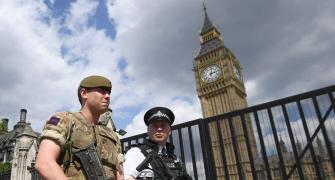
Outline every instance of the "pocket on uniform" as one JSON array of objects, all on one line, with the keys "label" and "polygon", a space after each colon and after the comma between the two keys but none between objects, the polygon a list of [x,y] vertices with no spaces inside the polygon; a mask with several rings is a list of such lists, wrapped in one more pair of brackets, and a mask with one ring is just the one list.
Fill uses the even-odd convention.
[{"label": "pocket on uniform", "polygon": [[72,146],[73,147],[77,149],[84,149],[92,143],[93,143],[94,136],[93,131],[92,129],[88,129],[90,128],[83,125],[77,125],[73,131],[71,139],[72,143],[73,143]]},{"label": "pocket on uniform", "polygon": [[109,141],[113,143],[113,144],[117,144],[118,140],[118,138],[116,134],[117,133],[112,133],[104,130],[105,131],[101,131],[98,133],[102,136],[102,140],[105,139],[105,144],[107,140],[108,141]]},{"label": "pocket on uniform", "polygon": [[118,162],[117,155],[118,157],[118,138],[115,133],[111,133],[106,131],[100,131],[99,133],[101,137],[101,157],[102,163],[111,165],[112,166],[115,168],[115,167]]}]

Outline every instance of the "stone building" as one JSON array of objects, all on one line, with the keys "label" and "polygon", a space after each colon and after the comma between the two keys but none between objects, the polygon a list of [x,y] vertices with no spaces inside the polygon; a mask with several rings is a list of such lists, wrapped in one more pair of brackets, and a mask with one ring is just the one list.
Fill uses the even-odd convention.
[{"label": "stone building", "polygon": [[[27,109],[21,109],[20,119],[11,131],[8,131],[8,119],[4,118],[0,120],[0,163],[7,163],[11,164],[11,170],[8,172],[0,172],[0,179],[7,179],[24,180],[39,179],[39,176],[34,169],[35,160],[38,152],[38,139],[41,133],[34,132],[31,126],[31,124],[26,121]],[[116,130],[111,116],[112,110],[109,110],[101,116],[99,120],[100,124],[104,125],[114,130]]]},{"label": "stone building", "polygon": [[[219,30],[211,21],[204,5],[204,21],[200,33],[200,48],[195,57],[193,63],[193,68],[196,84],[197,93],[200,101],[202,112],[204,118],[211,117],[247,107],[246,93],[242,71],[242,67],[232,51],[227,48]],[[240,117],[233,117],[234,124],[232,129],[228,123],[228,119],[221,119],[219,127],[209,123],[209,127],[216,174],[218,179],[224,179],[227,175],[224,171],[223,162],[221,154],[222,150],[226,155],[229,179],[239,179],[236,160],[234,158],[235,153],[239,154],[242,167],[242,173],[243,179],[254,179],[251,173],[250,162],[246,146],[246,136],[248,136],[252,155],[255,158],[257,175],[259,179],[268,179],[263,162],[259,157],[257,153],[257,146],[250,116],[246,115],[244,117],[247,134],[244,134]],[[318,166],[322,172],[320,172],[323,179],[334,179],[334,174],[329,156],[324,145],[318,137],[314,143],[317,150]],[[303,174],[305,179],[316,179],[316,174],[315,165],[310,154],[306,153],[301,162]],[[279,145],[285,161],[284,166],[286,171],[290,171],[296,162],[293,153],[289,151],[282,139],[280,139]],[[272,179],[283,179],[282,173],[280,168],[278,155],[270,155],[268,158],[270,162],[271,175]],[[234,152],[232,133],[235,129],[237,147],[239,147],[238,152]],[[219,147],[219,136],[218,130],[222,135],[224,148]],[[292,179],[300,179],[298,172],[294,170]],[[300,148],[301,153],[301,144],[297,143]]]},{"label": "stone building", "polygon": [[[32,128],[30,123],[27,123],[26,119],[27,111],[26,109],[21,109],[20,119],[18,123],[14,127],[12,131],[8,131],[8,122],[9,120],[5,118],[0,120],[0,163],[10,163],[12,168],[10,172],[5,172],[8,176],[1,175],[2,173],[0,171],[0,179],[9,179],[22,180],[39,179],[38,175],[34,169],[35,160],[37,155],[38,149],[38,139],[41,133],[34,132]],[[104,125],[112,129],[116,130],[111,116],[112,111],[110,110],[101,116],[99,120],[100,124]]]},{"label": "stone building", "polygon": [[21,109],[20,119],[11,131],[8,131],[8,119],[1,119],[1,123],[0,140],[0,163],[10,163],[12,168],[11,167],[10,179],[21,180],[28,179],[32,179],[32,172],[35,159],[37,154],[38,148],[38,139],[39,133],[34,132],[30,124],[26,121],[27,109]]},{"label": "stone building", "polygon": [[[329,180],[334,179],[334,173],[332,169],[331,161],[326,151],[326,147],[319,137],[317,137],[316,141],[313,146],[316,152],[317,161],[316,165],[313,161],[310,153],[308,152],[305,154],[300,162],[304,178],[302,179],[311,180],[317,179],[315,165],[319,166],[321,177],[325,180]],[[283,155],[284,161],[284,165],[287,174],[291,170],[296,162],[295,161],[294,155],[292,151],[289,151],[284,141],[280,138],[280,148]],[[268,157],[269,163],[270,171],[272,179],[276,180],[280,180],[284,178],[279,165],[279,160],[278,155],[271,155]],[[265,170],[263,161],[260,158],[256,160],[256,166],[257,176],[259,180],[264,180],[268,179],[267,174]],[[295,180],[300,180],[301,178],[298,173],[297,169],[295,169],[290,179]],[[297,141],[297,146],[298,154],[301,154],[302,150],[301,142]]]},{"label": "stone building", "polygon": [[[193,69],[196,83],[196,87],[202,110],[203,117],[205,118],[218,115],[247,107],[246,93],[242,71],[242,68],[238,60],[232,51],[227,48],[220,33],[219,29],[215,27],[207,14],[206,8],[204,5],[204,20],[202,28],[200,32],[200,48],[197,54],[194,58],[193,65]],[[222,120],[220,123],[220,128],[224,141],[224,149],[221,149],[219,145],[219,136],[215,124],[211,124],[209,125],[216,171],[219,180],[225,177],[222,161],[221,152],[224,150],[228,157],[230,179],[238,179],[236,164],[234,158],[233,142],[232,129],[229,127],[228,120]],[[234,125],[238,139],[237,143],[241,150],[240,154],[243,168],[243,173],[246,179],[251,179],[252,175],[250,172],[250,163],[246,149],[246,141],[245,136],[242,130],[242,120],[238,117],[234,117]],[[256,156],[257,150],[251,120],[249,116],[244,116],[250,144],[252,147],[252,153]]]}]

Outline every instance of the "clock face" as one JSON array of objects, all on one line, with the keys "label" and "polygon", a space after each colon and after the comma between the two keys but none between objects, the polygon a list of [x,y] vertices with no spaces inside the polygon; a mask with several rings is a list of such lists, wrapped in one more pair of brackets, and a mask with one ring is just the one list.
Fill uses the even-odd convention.
[{"label": "clock face", "polygon": [[208,82],[206,83],[212,82],[218,79],[221,74],[221,70],[219,66],[215,64],[213,64],[207,67],[202,71],[201,78],[204,82]]},{"label": "clock face", "polygon": [[237,79],[241,80],[241,75],[239,70],[235,64],[233,66],[233,71]]}]

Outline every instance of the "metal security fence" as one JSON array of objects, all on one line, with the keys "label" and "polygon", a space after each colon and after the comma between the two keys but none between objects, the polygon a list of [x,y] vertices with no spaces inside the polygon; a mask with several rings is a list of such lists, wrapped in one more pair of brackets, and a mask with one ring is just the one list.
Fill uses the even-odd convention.
[{"label": "metal security fence", "polygon": [[[328,87],[266,103],[208,118],[204,119],[199,119],[176,125],[172,127],[172,133],[169,139],[176,147],[175,152],[185,164],[188,172],[195,180],[205,179],[209,180],[216,179],[314,179],[322,180],[327,179],[335,179],[335,128],[335,102],[334,98],[335,92],[335,86]],[[147,137],[146,133],[122,139],[123,150],[126,150],[131,144],[135,144],[143,141]]]},{"label": "metal security fence", "polygon": [[[172,132],[170,137],[169,142],[173,143],[175,147],[175,152],[183,162],[184,162],[188,172],[190,174],[196,179],[206,179],[207,175],[206,174],[208,168],[205,166],[209,163],[203,161],[207,159],[208,150],[209,150],[206,144],[204,144],[205,139],[199,135],[204,134],[202,129],[203,125],[200,119],[185,123],[176,125],[172,127]],[[147,138],[147,133],[138,135],[122,139],[123,150],[127,151],[132,144],[142,143],[145,138]]]}]

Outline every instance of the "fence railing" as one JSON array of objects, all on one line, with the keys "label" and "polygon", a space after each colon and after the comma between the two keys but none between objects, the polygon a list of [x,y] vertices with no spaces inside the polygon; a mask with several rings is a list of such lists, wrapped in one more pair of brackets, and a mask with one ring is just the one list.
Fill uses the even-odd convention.
[{"label": "fence railing", "polygon": [[[235,111],[204,119],[199,119],[176,125],[172,127],[172,133],[169,139],[176,147],[175,152],[186,165],[187,171],[195,180],[202,179],[212,180],[213,179],[316,179],[320,180],[327,179],[334,179],[335,165],[335,102],[334,98],[335,92],[335,85],[262,104]],[[132,144],[141,142],[147,137],[146,133],[122,139],[123,150],[125,150]]]}]

